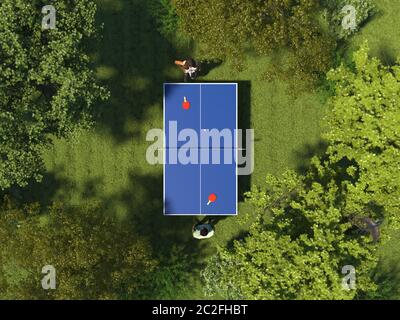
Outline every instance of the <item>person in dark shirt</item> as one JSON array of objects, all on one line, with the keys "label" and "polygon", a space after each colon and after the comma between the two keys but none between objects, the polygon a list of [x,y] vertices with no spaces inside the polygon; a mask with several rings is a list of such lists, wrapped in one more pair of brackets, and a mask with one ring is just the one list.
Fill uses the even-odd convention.
[{"label": "person in dark shirt", "polygon": [[189,58],[183,61],[177,60],[176,59],[175,64],[179,67],[180,67],[184,74],[184,81],[187,83],[189,79],[194,80],[198,75],[199,70],[200,72],[200,64],[193,59],[194,58]]}]

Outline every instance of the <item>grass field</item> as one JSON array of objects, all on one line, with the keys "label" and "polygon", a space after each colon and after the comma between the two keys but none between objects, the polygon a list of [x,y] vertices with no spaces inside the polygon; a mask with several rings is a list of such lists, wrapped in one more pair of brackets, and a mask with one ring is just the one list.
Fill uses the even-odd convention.
[{"label": "grass field", "polygon": [[[162,128],[162,82],[181,80],[181,73],[172,65],[175,58],[185,58],[190,48],[177,48],[156,31],[153,20],[142,1],[98,0],[100,7],[98,21],[104,23],[100,44],[93,54],[99,79],[111,90],[111,98],[106,104],[96,106],[97,124],[92,130],[81,132],[70,141],[55,141],[54,145],[45,155],[46,165],[48,170],[43,183],[31,187],[26,194],[30,201],[39,200],[43,203],[59,200],[72,205],[91,200],[102,202],[110,212],[116,212],[120,217],[134,219],[141,228],[143,235],[148,238],[154,249],[160,256],[170,254],[177,247],[190,253],[195,262],[188,275],[188,283],[193,284],[188,289],[170,293],[172,298],[203,298],[199,280],[199,271],[206,257],[214,250],[217,244],[225,244],[240,233],[243,228],[234,216],[218,222],[216,236],[209,241],[201,242],[193,240],[191,236],[192,218],[172,217],[162,217],[162,167],[149,165],[145,159],[146,150],[150,143],[146,141],[146,132],[152,128]],[[255,130],[255,170],[249,181],[241,186],[242,193],[252,184],[260,184],[267,173],[278,174],[288,168],[303,170],[308,160],[320,147],[320,122],[325,110],[326,93],[299,93],[295,96],[290,95],[286,84],[278,81],[269,82],[262,79],[260,70],[269,70],[271,61],[267,58],[250,57],[246,70],[239,72],[231,69],[227,63],[217,66],[206,75],[203,80],[238,81],[244,89],[240,107],[244,123]],[[369,39],[374,53],[390,61],[400,52],[400,27],[397,19],[400,15],[400,2],[379,0],[381,11],[350,44],[349,52],[365,39]],[[383,253],[399,262],[400,252],[394,253],[389,247],[381,249]],[[240,214],[252,211],[246,204],[240,203]]]}]

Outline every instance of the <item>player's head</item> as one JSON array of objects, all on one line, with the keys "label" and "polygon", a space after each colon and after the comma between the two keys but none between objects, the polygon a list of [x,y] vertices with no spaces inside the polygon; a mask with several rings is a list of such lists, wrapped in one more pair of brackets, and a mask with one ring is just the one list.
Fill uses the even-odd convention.
[{"label": "player's head", "polygon": [[200,231],[200,235],[205,237],[206,236],[207,236],[209,232],[207,228],[202,228]]},{"label": "player's head", "polygon": [[196,66],[196,62],[193,60],[195,59],[189,58],[185,61],[185,63],[184,67],[186,68],[193,67],[195,68]]}]

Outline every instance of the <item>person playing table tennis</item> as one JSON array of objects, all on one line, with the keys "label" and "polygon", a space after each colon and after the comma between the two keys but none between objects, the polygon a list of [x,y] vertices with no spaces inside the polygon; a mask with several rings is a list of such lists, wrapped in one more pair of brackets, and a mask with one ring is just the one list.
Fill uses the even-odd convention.
[{"label": "person playing table tennis", "polygon": [[187,82],[189,77],[192,80],[196,78],[197,73],[199,70],[199,65],[194,59],[190,58],[189,58],[183,61],[176,60],[175,63],[175,65],[179,66],[182,70],[184,72],[185,78],[184,77],[185,82]]},{"label": "person playing table tennis", "polygon": [[[193,231],[192,229],[193,237],[200,240],[202,239],[206,239],[211,238],[214,234],[214,229],[211,223],[212,220],[207,218],[200,222],[199,222],[193,226]],[[206,224],[205,220],[209,220],[208,221]]]}]

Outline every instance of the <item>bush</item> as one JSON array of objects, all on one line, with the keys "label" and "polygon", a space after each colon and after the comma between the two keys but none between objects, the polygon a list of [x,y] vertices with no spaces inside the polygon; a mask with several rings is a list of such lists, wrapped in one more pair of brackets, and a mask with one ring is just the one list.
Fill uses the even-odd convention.
[{"label": "bush", "polygon": [[239,300],[244,298],[241,293],[232,282],[229,276],[225,271],[227,267],[231,268],[235,268],[234,262],[226,259],[225,260],[222,251],[217,254],[211,257],[208,262],[206,267],[201,271],[201,278],[204,285],[204,292],[205,296],[210,297],[215,297],[219,298],[222,297],[229,300]]}]

